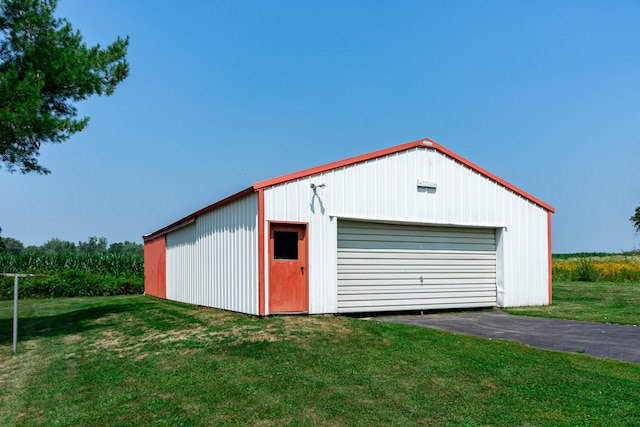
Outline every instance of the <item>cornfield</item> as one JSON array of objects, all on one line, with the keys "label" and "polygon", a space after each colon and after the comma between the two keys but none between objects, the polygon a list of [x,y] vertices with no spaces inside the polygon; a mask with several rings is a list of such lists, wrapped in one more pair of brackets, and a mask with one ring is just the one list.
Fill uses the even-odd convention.
[{"label": "cornfield", "polygon": [[39,256],[27,254],[21,254],[16,256],[6,255],[0,255],[0,269],[4,272],[37,273],[43,273],[66,270],[79,270],[97,273],[103,273],[115,275],[143,274],[144,270],[144,266],[143,257],[136,257],[108,254],[64,254],[49,256]]},{"label": "cornfield", "polygon": [[[144,285],[144,262],[142,256],[128,256],[109,254],[62,254],[51,256],[40,256],[28,254],[22,254],[15,256],[4,254],[0,256],[0,272],[15,273],[45,274],[50,277],[36,277],[21,281],[21,297],[61,297],[110,295],[142,293]],[[0,299],[12,298],[13,292],[13,279],[8,277],[0,277]]]}]

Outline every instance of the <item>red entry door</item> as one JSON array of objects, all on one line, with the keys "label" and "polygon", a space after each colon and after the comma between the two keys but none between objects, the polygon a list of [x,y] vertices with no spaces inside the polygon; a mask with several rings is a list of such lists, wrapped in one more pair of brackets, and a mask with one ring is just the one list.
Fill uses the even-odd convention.
[{"label": "red entry door", "polygon": [[270,224],[269,258],[269,313],[291,313],[308,312],[308,291],[306,225],[294,224]]}]

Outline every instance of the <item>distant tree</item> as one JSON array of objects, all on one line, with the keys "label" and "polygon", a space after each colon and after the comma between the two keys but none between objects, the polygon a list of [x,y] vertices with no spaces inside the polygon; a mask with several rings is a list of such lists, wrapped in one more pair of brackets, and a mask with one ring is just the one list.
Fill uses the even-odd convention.
[{"label": "distant tree", "polygon": [[40,247],[34,245],[30,245],[26,247],[25,248],[22,253],[28,254],[31,255],[37,255],[41,254]]},{"label": "distant tree", "polygon": [[118,242],[110,244],[110,245],[108,249],[108,253],[116,255],[121,255],[124,245],[124,243],[123,243]]},{"label": "distant tree", "polygon": [[3,240],[4,242],[5,248],[7,252],[8,253],[15,256],[18,255],[23,252],[25,248],[22,242],[14,238],[9,237],[5,237]]},{"label": "distant tree", "polygon": [[49,256],[54,255],[69,253],[74,253],[76,250],[76,245],[72,242],[63,240],[56,238],[52,238],[46,242],[42,245],[36,249],[36,254]]},{"label": "distant tree", "polygon": [[0,0],[0,158],[9,172],[35,173],[48,174],[49,170],[38,164],[37,158],[42,143],[61,143],[87,126],[89,117],[77,119],[77,109],[74,104],[93,95],[111,95],[118,84],[128,76],[129,66],[126,57],[129,40],[119,38],[102,50],[99,44],[90,48],[85,44],[79,31],[74,31],[66,19],[53,17],[58,0]]},{"label": "distant tree", "polygon": [[87,242],[78,242],[77,248],[77,252],[83,254],[90,254],[103,253],[107,252],[107,246],[108,242],[105,237],[97,237],[93,236],[88,238]]},{"label": "distant tree", "polygon": [[143,244],[127,241],[125,241],[122,253],[123,255],[132,256],[143,256],[144,251]]},{"label": "distant tree", "polygon": [[0,226],[0,254],[5,253],[6,251],[6,247],[3,238],[1,237],[2,229]]},{"label": "distant tree", "polygon": [[636,232],[640,233],[640,205],[635,209],[635,213],[630,219],[633,225],[636,230]]},{"label": "distant tree", "polygon": [[109,246],[108,252],[111,254],[130,256],[134,256],[143,255],[143,245],[134,242],[127,241],[123,242],[113,243]]}]

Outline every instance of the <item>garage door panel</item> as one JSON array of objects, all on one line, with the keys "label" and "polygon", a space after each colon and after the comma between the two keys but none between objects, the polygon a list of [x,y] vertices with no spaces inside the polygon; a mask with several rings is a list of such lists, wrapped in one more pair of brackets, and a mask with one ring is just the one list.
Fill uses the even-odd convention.
[{"label": "garage door panel", "polygon": [[482,259],[449,259],[427,258],[417,257],[409,258],[359,257],[343,258],[338,261],[338,267],[346,269],[360,267],[365,268],[382,266],[386,269],[410,267],[415,268],[425,267],[429,269],[437,267],[452,268],[457,269],[466,266],[476,266],[495,267],[496,262],[494,257],[486,257]]},{"label": "garage door panel", "polygon": [[358,259],[369,259],[373,258],[392,259],[408,259],[412,260],[419,259],[439,259],[445,261],[457,259],[477,259],[481,260],[486,259],[495,259],[495,253],[488,251],[448,251],[442,250],[438,251],[426,250],[417,251],[401,250],[351,249],[347,249],[340,247],[341,257],[339,260]]},{"label": "garage door panel", "polygon": [[[486,283],[477,285],[461,284],[446,285],[424,287],[420,287],[404,285],[397,286],[391,285],[383,285],[375,286],[365,289],[361,287],[347,285],[345,289],[340,292],[341,296],[354,295],[388,295],[388,299],[397,299],[405,297],[408,294],[419,294],[423,296],[436,295],[450,292],[453,293],[477,293],[496,292],[490,284]],[[399,288],[402,289],[402,292],[392,292]]]},{"label": "garage door panel", "polygon": [[396,291],[400,293],[414,292],[418,291],[423,292],[456,292],[479,291],[495,292],[494,287],[490,284],[458,284],[436,285],[431,285],[427,288],[419,288],[413,285],[396,285],[380,284],[369,287],[365,289],[361,286],[357,286],[345,285],[341,287],[340,294],[343,295],[353,294],[382,293],[390,293]]},{"label": "garage door panel", "polygon": [[493,236],[480,236],[469,233],[453,236],[445,234],[430,234],[425,240],[425,236],[418,234],[401,233],[395,234],[364,234],[344,233],[340,236],[343,242],[351,242],[355,243],[366,242],[387,242],[398,243],[398,238],[402,238],[402,243],[411,242],[417,242],[431,244],[437,243],[462,244],[466,245],[481,244],[492,244],[493,240]]},{"label": "garage door panel", "polygon": [[[381,311],[427,310],[440,309],[474,308],[483,303],[479,297],[472,297],[470,298],[459,298],[455,300],[445,299],[431,299],[427,301],[419,301],[410,299],[389,301],[369,301],[363,304],[362,302],[356,302],[356,304],[338,303],[338,310],[343,313],[352,312]],[[494,298],[486,297],[484,303],[490,305]]]},{"label": "garage door panel", "polygon": [[374,249],[402,249],[425,250],[429,249],[436,250],[458,249],[463,250],[470,247],[470,250],[477,250],[490,251],[495,248],[495,243],[478,242],[422,242],[410,241],[404,242],[382,241],[358,241],[350,240],[342,242],[343,248]]},{"label": "garage door panel", "polygon": [[382,307],[370,307],[354,306],[344,307],[339,305],[337,310],[341,313],[381,312],[388,311],[394,312],[398,311],[439,310],[455,309],[474,308],[479,307],[475,301],[467,303],[462,302],[454,303],[441,303],[431,302],[427,305],[419,304],[393,305]]},{"label": "garage door panel", "polygon": [[[385,269],[384,266],[376,265],[372,265],[371,268],[364,268],[360,266],[351,266],[347,268],[340,269],[338,276],[339,280],[349,280],[360,274],[386,278],[392,278],[396,275],[410,275],[409,277],[417,283],[422,279],[430,278],[430,277],[446,279],[448,273],[457,277],[467,277],[472,279],[484,274],[490,274],[493,279],[495,276],[495,269],[490,266],[461,266],[458,268],[435,266],[427,270],[426,266],[416,267],[406,266],[406,268]],[[363,279],[372,279],[376,277],[366,277]]]},{"label": "garage door panel", "polygon": [[[421,300],[428,303],[434,300],[439,300],[441,301],[450,300],[451,298],[448,292],[443,292],[426,295],[419,293],[410,293],[394,298],[388,298],[380,294],[371,294],[368,300],[369,304],[380,304],[384,305],[385,301],[390,304],[405,303],[408,301],[413,304]],[[472,300],[477,300],[480,298],[486,298],[488,302],[491,300],[492,296],[491,292],[470,292],[463,295],[457,295],[455,300],[463,300],[468,302]],[[361,295],[346,295],[341,301],[345,303],[353,301],[361,301]]]},{"label": "garage door panel", "polygon": [[351,234],[356,235],[386,235],[401,236],[406,235],[413,236],[417,235],[440,236],[462,236],[469,237],[486,236],[489,238],[493,238],[495,230],[487,228],[472,228],[439,226],[437,227],[431,226],[384,223],[374,223],[381,226],[373,229],[370,226],[373,222],[342,220],[343,228],[343,235],[347,235]]},{"label": "garage door panel", "polygon": [[347,221],[340,220],[338,224],[338,311],[345,312],[403,310],[492,306],[496,304],[496,258],[495,231],[491,229],[419,226]]},{"label": "garage door panel", "polygon": [[[446,283],[448,279],[452,279],[456,278],[473,280],[483,278],[495,279],[495,275],[494,271],[490,269],[468,269],[464,270],[458,269],[441,269],[428,272],[419,269],[402,271],[398,270],[386,270],[380,268],[378,269],[352,270],[340,271],[338,274],[338,280],[350,280],[401,279],[410,280],[416,283],[429,279],[435,280],[439,279]],[[365,282],[362,286],[366,286]]]},{"label": "garage door panel", "polygon": [[438,283],[453,283],[456,281],[463,281],[471,283],[475,283],[485,280],[494,283],[495,275],[492,271],[486,272],[480,272],[468,271],[464,273],[456,271],[449,271],[420,274],[420,272],[412,272],[387,272],[383,276],[374,272],[344,273],[339,273],[338,278],[341,282],[341,284],[345,284],[351,281],[355,283],[359,283],[364,287],[374,284],[378,281],[383,283],[388,282],[402,282],[420,284],[425,285],[430,282]]}]

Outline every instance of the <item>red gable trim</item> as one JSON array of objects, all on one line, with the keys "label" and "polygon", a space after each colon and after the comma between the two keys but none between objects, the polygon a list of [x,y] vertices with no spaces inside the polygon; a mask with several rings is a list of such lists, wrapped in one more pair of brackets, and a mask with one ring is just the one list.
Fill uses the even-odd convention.
[{"label": "red gable trim", "polygon": [[196,221],[197,217],[205,213],[212,211],[221,206],[236,200],[254,192],[253,186],[232,195],[228,197],[203,208],[155,232],[142,236],[144,241],[149,241],[167,234],[170,232],[178,229]]},{"label": "red gable trim", "polygon": [[392,147],[361,155],[330,163],[277,177],[257,182],[253,186],[256,190],[276,185],[317,174],[363,162],[373,159],[404,151],[418,147],[425,147],[423,140],[432,143],[434,142],[426,138],[419,140]]},{"label": "red gable trim", "polygon": [[526,192],[493,174],[446,148],[434,142],[433,147],[438,151],[448,156],[478,173],[486,177],[500,185],[508,189],[535,204],[552,213],[555,213],[555,208],[550,205],[545,203]]},{"label": "red gable trim", "polygon": [[433,149],[443,154],[520,196],[541,207],[551,213],[555,213],[555,208],[482,168],[452,151],[429,139],[425,138],[396,146],[353,157],[304,170],[257,182],[248,188],[208,206],[179,220],[153,233],[143,236],[144,241],[152,240],[195,221],[198,216],[252,193],[269,187],[348,166],[416,148]]},{"label": "red gable trim", "polygon": [[315,167],[274,178],[261,181],[254,183],[253,187],[257,190],[291,181],[326,172],[359,163],[416,148],[433,149],[449,157],[480,174],[526,199],[550,212],[555,212],[555,208],[545,203],[522,190],[448,149],[430,139],[427,138],[384,149]]}]

